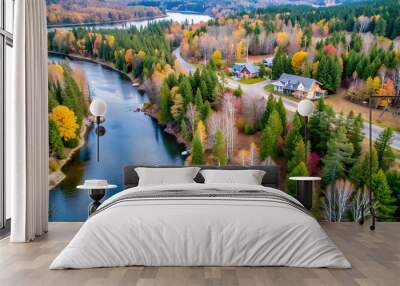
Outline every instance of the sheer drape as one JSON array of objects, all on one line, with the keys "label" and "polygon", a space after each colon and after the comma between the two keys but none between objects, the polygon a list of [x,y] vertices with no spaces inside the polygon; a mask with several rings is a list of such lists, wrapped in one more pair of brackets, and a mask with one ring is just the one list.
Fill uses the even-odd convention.
[{"label": "sheer drape", "polygon": [[15,242],[26,242],[31,240],[47,231],[48,223],[48,132],[47,97],[47,41],[46,18],[46,0],[17,0],[15,4],[14,60],[13,87],[14,92],[8,100],[7,109],[7,137],[6,141],[7,159],[7,187],[11,188],[12,197],[11,233],[10,241]]}]

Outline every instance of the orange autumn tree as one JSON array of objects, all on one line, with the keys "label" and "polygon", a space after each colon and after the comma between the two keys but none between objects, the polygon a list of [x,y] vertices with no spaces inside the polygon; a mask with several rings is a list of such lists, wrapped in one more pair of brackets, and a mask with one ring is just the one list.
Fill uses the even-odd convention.
[{"label": "orange autumn tree", "polygon": [[131,66],[133,61],[133,58],[134,54],[132,49],[128,49],[127,51],[126,49],[125,56],[125,61],[128,66]]},{"label": "orange autumn tree", "polygon": [[50,119],[52,119],[56,124],[61,137],[66,141],[76,138],[76,132],[79,127],[77,123],[77,118],[74,112],[67,107],[62,105],[59,105],[54,108],[50,114]]},{"label": "orange autumn tree", "polygon": [[[385,96],[395,96],[396,94],[396,90],[392,80],[388,79],[387,79],[383,85],[381,86],[377,92],[377,95],[380,96],[384,97]],[[390,103],[391,100],[389,99],[381,99],[379,103],[380,106],[385,106],[386,104]]]}]

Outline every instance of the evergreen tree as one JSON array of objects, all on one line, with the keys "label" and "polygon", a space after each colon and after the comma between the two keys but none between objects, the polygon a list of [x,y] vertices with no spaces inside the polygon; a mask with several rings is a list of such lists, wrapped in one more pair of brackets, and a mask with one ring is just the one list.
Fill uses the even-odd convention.
[{"label": "evergreen tree", "polygon": [[196,92],[195,99],[195,105],[198,111],[199,110],[201,109],[203,105],[203,101],[201,92],[199,88],[198,88]]},{"label": "evergreen tree", "polygon": [[280,116],[277,110],[275,110],[277,109],[273,110],[270,116],[268,121],[267,126],[271,128],[271,130],[276,137],[278,142],[280,137],[281,138],[283,131],[283,127],[281,121]]},{"label": "evergreen tree", "polygon": [[326,54],[322,54],[318,65],[317,74],[317,79],[321,82],[322,86],[330,92],[335,93],[340,85],[341,79],[341,70],[339,65],[338,60],[331,55]]},{"label": "evergreen tree", "polygon": [[217,68],[217,66],[215,60],[211,57],[208,62],[207,64],[207,68],[213,70],[214,72]]},{"label": "evergreen tree", "polygon": [[[364,156],[363,160],[359,160],[353,167],[350,172],[349,177],[350,179],[357,187],[362,188],[369,185],[369,170],[370,158],[370,154],[368,151]],[[377,153],[375,149],[375,147],[372,151],[372,159],[371,163],[372,169],[372,174],[373,174],[377,173],[379,169],[379,165]]]},{"label": "evergreen tree", "polygon": [[261,127],[263,130],[266,126],[268,122],[270,116],[273,110],[275,109],[276,103],[274,96],[271,93],[267,101],[265,110],[262,117],[261,122]]},{"label": "evergreen tree", "polygon": [[391,196],[391,192],[388,184],[387,179],[383,170],[379,170],[377,173],[372,176],[372,183],[371,188],[373,192],[375,200],[378,202],[378,207],[377,205],[378,213],[382,216],[392,216],[395,211],[394,200]]},{"label": "evergreen tree", "polygon": [[219,165],[226,165],[228,161],[228,159],[225,147],[225,139],[223,133],[219,128],[216,133],[214,138],[214,142],[212,150],[212,153],[214,157],[218,164]]},{"label": "evergreen tree", "polygon": [[280,48],[278,48],[278,50],[274,57],[273,61],[272,70],[272,79],[274,80],[278,79],[281,75],[283,73],[290,73],[291,71],[291,60],[284,51]]},{"label": "evergreen tree", "polygon": [[48,85],[48,112],[51,112],[52,109],[60,104],[57,99],[53,85],[49,82]]},{"label": "evergreen tree", "polygon": [[278,139],[276,135],[273,132],[270,126],[266,126],[263,131],[262,133],[260,145],[260,158],[263,160],[268,159],[266,158],[270,157],[275,160],[278,156]]},{"label": "evergreen tree", "polygon": [[391,195],[392,197],[396,202],[397,208],[396,213],[394,216],[398,217],[400,213],[400,172],[397,170],[389,170],[386,175],[388,184],[391,191]]},{"label": "evergreen tree", "polygon": [[184,100],[185,106],[190,102],[194,102],[193,94],[189,79],[186,77],[184,77],[184,78],[179,85],[179,91]]},{"label": "evergreen tree", "polygon": [[282,98],[283,97],[279,97],[278,103],[277,101],[275,108],[279,114],[279,115],[281,122],[283,131],[282,134],[285,134],[287,124],[287,120],[286,109],[283,103]]},{"label": "evergreen tree", "polygon": [[182,119],[180,125],[180,129],[182,137],[186,140],[189,141],[192,139],[192,135],[186,120],[184,119]]},{"label": "evergreen tree", "polygon": [[[305,163],[303,162],[301,162],[290,172],[288,177],[309,176],[309,173]],[[293,196],[297,195],[296,194],[296,182],[291,180],[288,180],[287,184],[288,188],[288,193]]]},{"label": "evergreen tree", "polygon": [[357,117],[354,117],[354,114],[352,110],[348,115],[346,122],[347,136],[349,140],[353,145],[353,153],[352,158],[357,159],[361,156],[362,143],[364,139],[363,128],[363,120],[361,116],[361,112]]},{"label": "evergreen tree", "polygon": [[238,88],[234,89],[233,94],[235,97],[241,97],[243,95],[243,91],[241,87],[241,85],[239,85]]},{"label": "evergreen tree", "polygon": [[299,127],[295,125],[294,121],[291,128],[289,131],[287,136],[286,137],[284,149],[284,154],[288,159],[289,160],[292,158],[293,154],[298,142],[301,140],[302,140],[302,136],[301,136]]},{"label": "evergreen tree", "polygon": [[196,133],[193,139],[192,144],[192,150],[191,161],[191,165],[201,165],[205,164],[204,151],[202,143],[198,134]]},{"label": "evergreen tree", "polygon": [[388,170],[395,160],[395,156],[391,147],[392,142],[393,138],[393,130],[390,128],[385,128],[385,129],[378,137],[375,143],[375,147],[377,151],[379,164],[380,168],[384,170]]},{"label": "evergreen tree", "polygon": [[64,145],[63,147],[62,139],[60,134],[56,123],[51,119],[49,119],[48,124],[49,124],[48,128],[49,136],[49,145],[51,153],[53,153],[57,158],[61,159],[65,158]]},{"label": "evergreen tree", "polygon": [[326,186],[332,184],[338,179],[345,178],[347,171],[345,166],[353,162],[352,156],[353,152],[353,145],[351,144],[346,136],[346,128],[340,124],[332,137],[328,143],[328,150],[326,156],[322,160],[324,164],[323,173],[323,181]]},{"label": "evergreen tree", "polygon": [[350,48],[356,52],[361,52],[362,48],[362,42],[361,35],[357,33],[353,33],[351,38],[350,47]]},{"label": "evergreen tree", "polygon": [[205,101],[205,102],[202,106],[200,110],[200,114],[201,120],[206,121],[211,113],[212,111],[211,106],[209,102],[210,101]]},{"label": "evergreen tree", "polygon": [[200,86],[201,78],[201,76],[200,69],[197,68],[192,78],[193,79],[191,83],[193,90],[196,90],[197,91]]},{"label": "evergreen tree", "polygon": [[302,139],[300,139],[297,143],[291,159],[289,160],[288,165],[288,171],[289,173],[297,166],[302,162],[306,163],[305,160],[305,147],[304,143]]},{"label": "evergreen tree", "polygon": [[299,130],[304,126],[303,121],[304,121],[300,114],[296,111],[296,112],[293,118],[292,125],[293,127],[298,129]]},{"label": "evergreen tree", "polygon": [[208,93],[208,90],[206,82],[203,80],[201,80],[200,84],[200,88],[203,100],[211,97],[210,96]]},{"label": "evergreen tree", "polygon": [[329,141],[331,134],[331,125],[335,118],[335,114],[331,107],[325,104],[323,98],[320,98],[316,107],[316,109],[313,115],[310,119],[309,124],[309,137],[311,142],[312,150],[317,152],[321,155],[326,153],[327,149],[327,142]]},{"label": "evergreen tree", "polygon": [[163,124],[167,123],[172,117],[170,110],[171,106],[170,94],[170,90],[168,85],[166,81],[164,81],[164,82],[161,89],[160,104],[160,123]]}]

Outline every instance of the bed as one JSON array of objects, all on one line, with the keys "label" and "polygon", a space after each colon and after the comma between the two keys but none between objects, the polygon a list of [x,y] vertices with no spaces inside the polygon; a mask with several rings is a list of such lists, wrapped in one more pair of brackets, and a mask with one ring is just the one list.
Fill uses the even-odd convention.
[{"label": "bed", "polygon": [[204,183],[204,177],[199,173],[195,178],[195,183],[142,186],[138,186],[139,178],[136,171],[137,166],[126,166],[124,170],[124,178],[125,190],[106,200],[92,216],[86,221],[73,239],[51,264],[50,269],[110,267],[141,265],[148,266],[272,266],[350,268],[350,264],[343,254],[330,239],[318,223],[299,202],[279,189],[279,175],[278,168],[274,166],[240,167],[200,167],[203,169],[222,169],[237,170],[256,169],[265,171],[260,185],[252,185],[232,183]]}]

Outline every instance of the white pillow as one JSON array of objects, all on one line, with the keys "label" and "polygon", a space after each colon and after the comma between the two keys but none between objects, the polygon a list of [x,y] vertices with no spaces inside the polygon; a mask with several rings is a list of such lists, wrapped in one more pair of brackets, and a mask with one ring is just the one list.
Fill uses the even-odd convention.
[{"label": "white pillow", "polygon": [[207,169],[200,172],[204,178],[206,184],[213,183],[229,183],[240,184],[257,185],[261,185],[264,176],[266,172],[261,170],[223,170]]},{"label": "white pillow", "polygon": [[156,185],[175,184],[195,183],[194,179],[198,173],[200,169],[199,167],[194,167],[172,168],[156,168],[137,167],[135,170],[139,177],[139,181],[138,186]]}]

